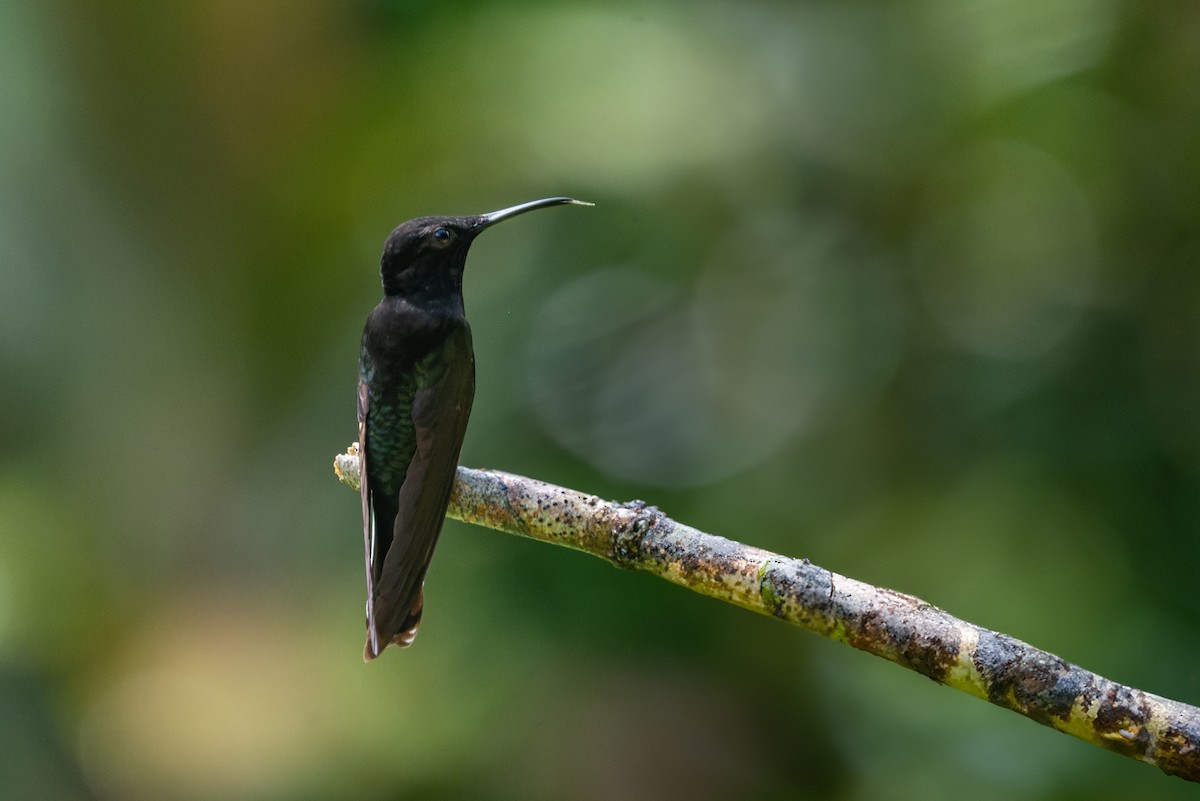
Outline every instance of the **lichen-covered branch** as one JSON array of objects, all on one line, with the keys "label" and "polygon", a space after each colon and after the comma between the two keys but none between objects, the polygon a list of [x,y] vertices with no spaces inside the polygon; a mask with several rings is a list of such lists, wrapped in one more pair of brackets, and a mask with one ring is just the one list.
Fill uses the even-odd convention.
[{"label": "lichen-covered branch", "polygon": [[[517,475],[460,467],[448,514],[455,519],[587,552],[624,568],[648,572],[702,594],[798,625],[918,672],[938,682],[976,696],[1094,744],[1160,767],[1164,772],[1200,782],[1200,709],[1111,681],[1011,637],[965,622],[915,597],[844,577],[802,559],[790,558],[714,536],[674,521],[643,503],[619,504]],[[341,480],[357,489],[358,461],[354,448],[335,460]]]}]

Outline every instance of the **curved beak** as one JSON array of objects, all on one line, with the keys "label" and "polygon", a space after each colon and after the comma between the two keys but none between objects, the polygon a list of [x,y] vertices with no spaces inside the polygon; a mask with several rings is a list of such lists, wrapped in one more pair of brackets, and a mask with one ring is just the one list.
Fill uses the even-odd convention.
[{"label": "curved beak", "polygon": [[514,217],[529,211],[567,204],[585,206],[593,206],[593,203],[566,197],[553,197],[528,202],[478,216],[476,230],[482,230],[504,220]]}]

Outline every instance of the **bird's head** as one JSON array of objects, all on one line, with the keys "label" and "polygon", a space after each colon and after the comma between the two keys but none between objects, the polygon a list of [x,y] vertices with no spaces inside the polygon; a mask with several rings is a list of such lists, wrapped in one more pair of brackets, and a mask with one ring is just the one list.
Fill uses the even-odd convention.
[{"label": "bird's head", "polygon": [[463,270],[470,245],[478,234],[495,224],[532,210],[563,204],[589,205],[593,204],[565,197],[555,197],[533,201],[486,214],[462,217],[423,217],[407,221],[395,229],[386,240],[381,261],[381,276],[385,293],[416,300],[447,295],[461,295]]}]

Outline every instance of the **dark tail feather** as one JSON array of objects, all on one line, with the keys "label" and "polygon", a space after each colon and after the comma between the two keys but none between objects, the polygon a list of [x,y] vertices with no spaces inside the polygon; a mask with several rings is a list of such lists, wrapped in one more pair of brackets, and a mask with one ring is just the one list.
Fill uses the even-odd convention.
[{"label": "dark tail feather", "polygon": [[[402,648],[407,647],[413,643],[419,627],[423,610],[423,588],[422,588],[399,629],[387,639],[390,633],[386,631],[377,631],[378,637],[373,639],[369,631],[364,651],[364,662],[371,662],[389,645],[395,645]],[[374,640],[380,642],[377,651],[373,644]],[[374,625],[369,621],[368,626]]]}]

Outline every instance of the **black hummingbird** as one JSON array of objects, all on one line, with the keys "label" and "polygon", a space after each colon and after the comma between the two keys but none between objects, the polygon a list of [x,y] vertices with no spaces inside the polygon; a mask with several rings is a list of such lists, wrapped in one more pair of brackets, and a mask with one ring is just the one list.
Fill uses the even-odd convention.
[{"label": "black hummingbird", "polygon": [[562,204],[593,205],[563,196],[525,203],[487,214],[461,217],[423,217],[403,223],[388,236],[380,262],[384,297],[367,318],[361,343],[358,394],[358,409],[362,505],[367,586],[365,661],[371,661],[388,645],[409,646],[415,638],[423,610],[423,583],[445,515],[474,394],[474,361],[470,328],[465,317],[462,284],[466,255],[475,237],[490,226],[526,212]]}]

